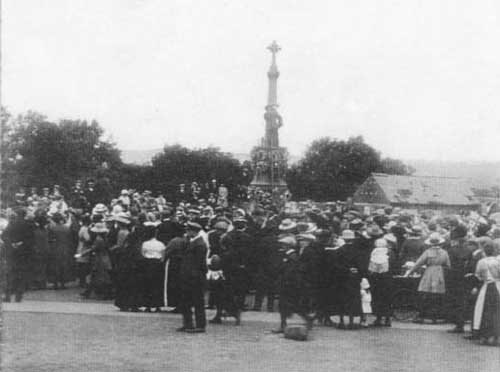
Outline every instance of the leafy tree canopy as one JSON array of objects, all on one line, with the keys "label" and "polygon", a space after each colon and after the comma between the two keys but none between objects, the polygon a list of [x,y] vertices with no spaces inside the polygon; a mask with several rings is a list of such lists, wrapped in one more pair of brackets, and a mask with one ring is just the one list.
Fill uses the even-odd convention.
[{"label": "leafy tree canopy", "polygon": [[332,200],[337,199],[342,200],[352,195],[356,188],[373,172],[380,172],[394,174],[408,174],[409,170],[401,161],[390,159],[381,159],[380,153],[364,142],[361,135],[344,140],[332,139],[328,137],[318,139],[309,146],[303,158],[295,165],[290,168],[287,174],[287,182],[292,193],[297,199]]},{"label": "leafy tree canopy", "polygon": [[49,121],[45,116],[31,111],[13,118],[2,108],[2,164],[4,173],[8,179],[8,184],[3,187],[7,190],[21,186],[28,186],[43,187],[58,184],[64,188],[70,188],[78,178],[98,177],[101,169],[109,170],[121,166],[120,152],[112,142],[103,138],[104,130],[94,119],[90,122],[83,120],[61,120],[57,123]]}]

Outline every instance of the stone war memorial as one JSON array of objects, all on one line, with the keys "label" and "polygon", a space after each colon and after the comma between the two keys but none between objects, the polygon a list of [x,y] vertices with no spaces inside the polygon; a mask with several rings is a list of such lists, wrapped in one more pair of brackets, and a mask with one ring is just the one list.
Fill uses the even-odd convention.
[{"label": "stone war memorial", "polygon": [[252,161],[254,169],[254,178],[249,186],[269,192],[276,191],[283,194],[287,189],[285,177],[288,153],[285,147],[280,147],[279,140],[279,130],[283,125],[283,120],[278,111],[277,94],[277,80],[280,75],[276,62],[276,55],[282,48],[274,41],[267,49],[271,51],[272,57],[271,65],[267,75],[269,80],[268,97],[264,115],[265,123],[265,134],[259,145],[252,150]]}]

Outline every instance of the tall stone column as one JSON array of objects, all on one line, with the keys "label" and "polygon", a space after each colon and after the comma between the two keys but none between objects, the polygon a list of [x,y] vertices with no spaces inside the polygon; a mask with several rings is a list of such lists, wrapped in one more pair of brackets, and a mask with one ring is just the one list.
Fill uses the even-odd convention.
[{"label": "tall stone column", "polygon": [[283,191],[287,189],[286,183],[284,179],[286,170],[287,154],[286,149],[279,146],[279,135],[278,130],[283,124],[282,118],[278,112],[277,93],[277,80],[280,74],[277,67],[276,60],[276,55],[281,49],[274,40],[273,42],[267,49],[271,51],[272,55],[271,65],[267,74],[269,81],[267,103],[264,116],[265,122],[265,134],[260,146],[254,147],[252,155],[255,176],[250,186],[261,188],[268,192],[274,190]]}]

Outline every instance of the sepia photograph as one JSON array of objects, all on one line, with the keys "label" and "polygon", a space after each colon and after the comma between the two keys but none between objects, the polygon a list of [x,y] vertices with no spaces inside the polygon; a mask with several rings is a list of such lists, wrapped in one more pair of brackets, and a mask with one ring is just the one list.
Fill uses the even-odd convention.
[{"label": "sepia photograph", "polygon": [[375,372],[500,372],[500,2],[493,0],[252,0],[0,0],[0,372],[303,372],[314,371]]}]

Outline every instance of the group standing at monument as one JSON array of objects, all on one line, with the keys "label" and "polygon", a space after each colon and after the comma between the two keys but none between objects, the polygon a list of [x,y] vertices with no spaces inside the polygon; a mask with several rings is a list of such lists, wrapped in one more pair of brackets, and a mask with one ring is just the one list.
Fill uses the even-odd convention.
[{"label": "group standing at monument", "polygon": [[[260,202],[242,202],[225,207],[210,207],[203,198],[197,204],[184,201],[172,203],[147,193],[135,194],[126,204],[89,206],[80,211],[70,206],[66,213],[25,205],[16,206],[1,236],[7,254],[9,285],[5,300],[10,300],[10,293],[20,302],[25,288],[46,287],[48,281],[53,289],[63,288],[71,281],[78,278],[84,298],[112,299],[120,311],[169,311],[182,314],[183,321],[179,331],[194,333],[206,331],[205,307],[216,310],[211,324],[225,323],[227,318],[233,318],[236,325],[244,321],[243,311],[260,311],[265,303],[268,311],[278,310],[281,318],[275,332],[285,332],[289,315],[298,314],[309,328],[316,324],[344,329],[391,326],[393,315],[393,298],[398,281],[418,277],[419,308],[415,323],[449,321],[456,325],[452,332],[464,332],[466,322],[471,321],[471,337],[479,339],[482,344],[497,344],[500,327],[500,228],[498,221],[472,213],[457,215],[414,215],[398,208],[379,209],[368,214],[344,203],[286,203],[280,207],[272,203],[271,193],[262,192]],[[125,189],[121,199],[129,196]]]},{"label": "group standing at monument", "polygon": [[[456,214],[418,213],[388,206],[374,210],[363,209],[349,201],[325,203],[303,202],[291,203],[284,179],[287,152],[279,144],[278,129],[284,124],[278,111],[276,54],[280,49],[275,42],[268,48],[272,53],[272,62],[269,72],[269,91],[265,114],[266,132],[254,159],[255,176],[249,188],[238,187],[238,195],[230,195],[227,187],[215,180],[182,184],[175,195],[125,189],[112,200],[90,180],[84,189],[79,180],[67,196],[56,184],[51,191],[45,187],[41,196],[33,187],[29,196],[22,189],[16,196],[13,209],[1,219],[2,248],[7,264],[7,286],[4,301],[21,301],[25,289],[62,289],[77,278],[82,297],[114,301],[115,306],[122,312],[161,312],[167,310],[182,315],[182,323],[177,332],[204,333],[209,322],[215,326],[233,318],[236,326],[244,321],[243,311],[261,311],[265,302],[267,311],[278,310],[277,327],[272,331],[294,336],[288,321],[294,313],[304,320],[304,328],[295,329],[302,339],[314,325],[333,326],[343,331],[373,327],[392,327],[398,286],[419,283],[415,288],[417,312],[414,323],[445,321],[454,323],[453,333],[464,333],[467,321],[472,325],[468,337],[484,345],[497,345],[500,334],[500,221],[489,213],[461,212]],[[212,319],[206,320],[206,307],[216,311]]]}]

